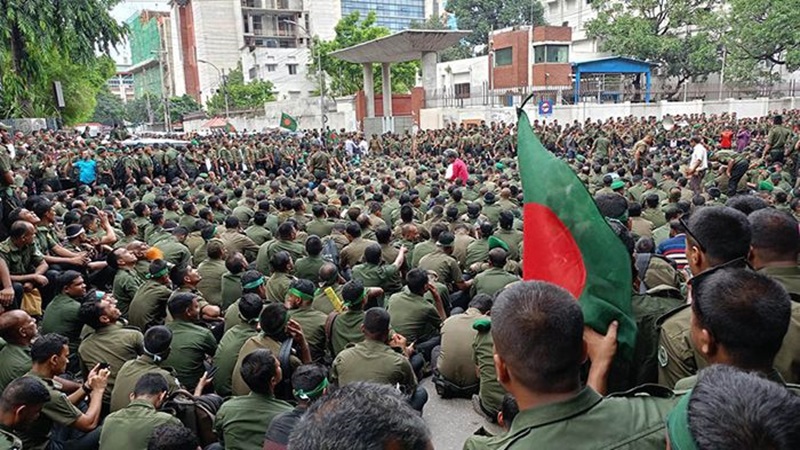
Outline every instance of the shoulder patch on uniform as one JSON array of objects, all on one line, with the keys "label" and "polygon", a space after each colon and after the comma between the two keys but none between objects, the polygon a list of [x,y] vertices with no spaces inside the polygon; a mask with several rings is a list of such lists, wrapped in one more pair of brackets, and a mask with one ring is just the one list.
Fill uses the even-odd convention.
[{"label": "shoulder patch on uniform", "polygon": [[668,354],[665,347],[663,345],[659,345],[658,352],[658,360],[659,364],[662,368],[667,366],[669,361],[668,358]]}]

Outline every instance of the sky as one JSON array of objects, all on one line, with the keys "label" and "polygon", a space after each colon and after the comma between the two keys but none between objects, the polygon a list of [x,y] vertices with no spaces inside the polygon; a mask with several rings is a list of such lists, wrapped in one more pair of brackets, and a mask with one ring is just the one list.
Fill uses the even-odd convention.
[{"label": "sky", "polygon": [[[110,15],[119,22],[124,22],[134,15],[138,10],[148,9],[162,11],[166,11],[170,10],[169,4],[168,0],[156,1],[130,0],[125,0],[113,8]],[[112,51],[111,57],[119,64],[123,64],[129,61],[130,57],[130,51],[129,47],[126,43],[119,46],[116,52]]]}]

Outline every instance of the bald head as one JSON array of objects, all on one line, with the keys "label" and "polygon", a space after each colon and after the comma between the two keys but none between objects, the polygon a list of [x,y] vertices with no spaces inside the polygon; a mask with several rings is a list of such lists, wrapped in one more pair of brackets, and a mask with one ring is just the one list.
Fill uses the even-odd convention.
[{"label": "bald head", "polygon": [[338,279],[339,274],[337,268],[334,264],[330,263],[325,263],[320,267],[319,272],[319,276],[320,280],[329,285],[335,284]]},{"label": "bald head", "polygon": [[0,337],[11,344],[22,345],[29,345],[38,332],[35,322],[28,313],[22,310],[12,310],[0,315]]}]

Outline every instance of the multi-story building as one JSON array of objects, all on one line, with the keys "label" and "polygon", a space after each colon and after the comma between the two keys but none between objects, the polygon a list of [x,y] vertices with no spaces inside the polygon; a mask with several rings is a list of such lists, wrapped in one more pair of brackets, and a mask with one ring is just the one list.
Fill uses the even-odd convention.
[{"label": "multi-story building", "polygon": [[544,8],[544,18],[548,24],[555,26],[566,26],[572,28],[571,59],[577,61],[590,60],[608,55],[600,51],[598,41],[587,36],[586,24],[597,16],[597,12],[593,9],[591,0],[541,0]]},{"label": "multi-story building", "polygon": [[160,97],[167,97],[175,95],[175,86],[172,63],[172,30],[169,12],[141,10],[125,22],[130,30],[128,37],[131,53],[131,65],[127,69],[127,73],[133,77],[134,94],[136,98],[149,94]]},{"label": "multi-story building", "polygon": [[116,72],[114,76],[107,81],[107,86],[111,93],[115,95],[121,99],[123,103],[127,103],[135,98],[134,87],[134,78],[129,70],[130,64],[117,64]]},{"label": "multi-story building", "polygon": [[421,22],[438,10],[438,5],[434,4],[436,0],[341,0],[342,15],[345,16],[357,11],[363,17],[373,10],[376,14],[377,24],[389,28],[392,32],[401,31],[408,28],[410,23],[415,21]]}]

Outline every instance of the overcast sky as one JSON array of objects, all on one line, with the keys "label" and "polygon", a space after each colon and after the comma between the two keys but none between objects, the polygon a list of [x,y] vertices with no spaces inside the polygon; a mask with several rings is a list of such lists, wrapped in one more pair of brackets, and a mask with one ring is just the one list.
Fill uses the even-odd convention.
[{"label": "overcast sky", "polygon": [[[162,11],[166,11],[170,10],[169,1],[154,1],[132,0],[126,0],[121,3],[112,9],[111,14],[118,22],[124,22],[134,15],[138,10],[148,9]],[[116,53],[112,52],[111,56],[118,63],[124,63],[130,59],[130,51],[126,42],[118,48]]]}]

